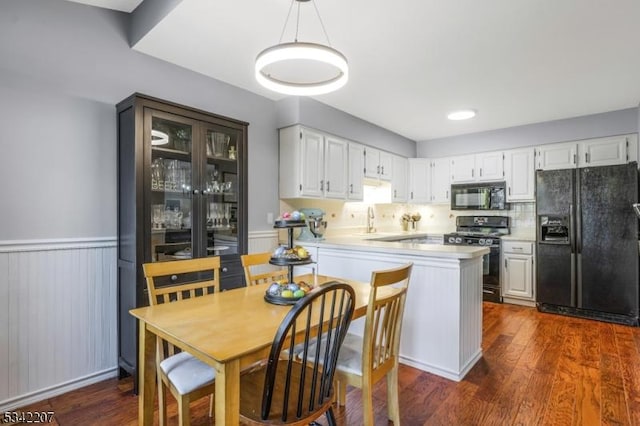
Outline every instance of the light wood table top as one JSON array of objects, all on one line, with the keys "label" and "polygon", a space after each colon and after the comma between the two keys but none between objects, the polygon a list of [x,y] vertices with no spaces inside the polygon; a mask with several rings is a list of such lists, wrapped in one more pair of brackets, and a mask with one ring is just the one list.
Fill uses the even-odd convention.
[{"label": "light wood table top", "polygon": [[[277,329],[290,307],[267,303],[263,298],[268,285],[257,285],[171,303],[134,309],[129,312],[140,320],[139,403],[139,424],[150,425],[153,421],[156,367],[155,352],[156,335],[187,351],[216,369],[215,415],[216,424],[239,425],[239,375],[241,370],[262,359],[266,358]],[[354,288],[356,295],[355,319],[365,315],[371,286],[367,283],[318,275],[318,284],[334,281],[345,282]],[[296,276],[295,281],[314,282],[311,275]]]}]

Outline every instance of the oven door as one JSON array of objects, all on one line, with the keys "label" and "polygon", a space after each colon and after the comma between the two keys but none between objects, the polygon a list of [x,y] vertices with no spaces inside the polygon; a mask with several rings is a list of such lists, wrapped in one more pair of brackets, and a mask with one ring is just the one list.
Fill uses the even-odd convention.
[{"label": "oven door", "polygon": [[483,255],[483,300],[501,303],[502,301],[500,285],[500,246],[491,246],[490,253]]}]

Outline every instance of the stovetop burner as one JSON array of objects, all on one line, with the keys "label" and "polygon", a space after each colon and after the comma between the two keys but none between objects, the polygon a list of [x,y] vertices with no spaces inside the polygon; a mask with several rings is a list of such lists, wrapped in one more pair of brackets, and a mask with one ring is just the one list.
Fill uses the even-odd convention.
[{"label": "stovetop burner", "polygon": [[509,218],[504,216],[460,216],[456,218],[457,231],[444,236],[445,240],[445,244],[499,246],[501,236],[509,234]]}]

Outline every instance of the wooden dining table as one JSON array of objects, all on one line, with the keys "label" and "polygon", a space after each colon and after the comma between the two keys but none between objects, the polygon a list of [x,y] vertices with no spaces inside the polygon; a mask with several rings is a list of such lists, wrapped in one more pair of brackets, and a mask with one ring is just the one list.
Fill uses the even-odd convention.
[{"label": "wooden dining table", "polygon": [[[156,340],[161,338],[186,351],[216,369],[215,388],[215,420],[217,425],[239,425],[240,375],[241,371],[267,358],[276,331],[291,306],[270,304],[263,299],[268,285],[256,285],[170,303],[133,309],[129,312],[139,320],[139,425],[153,425],[156,385]],[[356,299],[354,318],[365,316],[370,292],[370,283],[317,275],[318,286],[333,281],[348,283],[355,291]],[[312,274],[295,277],[296,282],[314,283]]]}]

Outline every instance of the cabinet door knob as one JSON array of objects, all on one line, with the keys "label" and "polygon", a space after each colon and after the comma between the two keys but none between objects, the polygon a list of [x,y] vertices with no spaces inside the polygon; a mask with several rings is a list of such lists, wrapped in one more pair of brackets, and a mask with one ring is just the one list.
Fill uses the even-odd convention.
[{"label": "cabinet door knob", "polygon": [[201,192],[197,189],[194,189],[193,191],[193,195],[197,195]]},{"label": "cabinet door knob", "polygon": [[177,281],[178,277],[177,275],[172,275],[170,278],[171,281],[173,282]]},{"label": "cabinet door knob", "polygon": [[228,272],[228,268],[226,267],[222,267],[221,270],[223,272]]}]

